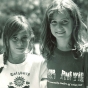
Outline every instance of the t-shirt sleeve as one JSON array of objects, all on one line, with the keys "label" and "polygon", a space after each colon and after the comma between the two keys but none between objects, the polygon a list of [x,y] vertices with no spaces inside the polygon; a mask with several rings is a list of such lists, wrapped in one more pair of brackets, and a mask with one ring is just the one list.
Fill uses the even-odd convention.
[{"label": "t-shirt sleeve", "polygon": [[40,73],[40,88],[47,88],[47,61],[45,60],[43,60],[41,64]]},{"label": "t-shirt sleeve", "polygon": [[47,84],[46,85],[47,81],[45,80],[47,76],[47,71],[46,68],[47,68],[46,64],[47,66],[46,61],[42,56],[38,55],[40,56],[36,55],[32,55],[31,58],[32,56],[32,64],[30,76],[30,88],[46,88]]}]

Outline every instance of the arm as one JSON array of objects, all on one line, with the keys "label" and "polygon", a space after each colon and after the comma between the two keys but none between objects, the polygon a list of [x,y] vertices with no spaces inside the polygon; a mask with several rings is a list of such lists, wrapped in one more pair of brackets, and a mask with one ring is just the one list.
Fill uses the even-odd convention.
[{"label": "arm", "polygon": [[40,77],[40,88],[47,88],[47,61],[45,61],[41,64]]}]

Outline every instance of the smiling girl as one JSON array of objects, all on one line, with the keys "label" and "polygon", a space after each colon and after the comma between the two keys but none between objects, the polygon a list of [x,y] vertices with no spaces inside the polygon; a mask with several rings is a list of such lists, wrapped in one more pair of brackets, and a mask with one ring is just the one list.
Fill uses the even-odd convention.
[{"label": "smiling girl", "polygon": [[[78,8],[76,4],[71,0],[53,0],[53,1],[49,6],[46,11],[44,19],[42,24],[41,31],[42,29],[41,40],[41,52],[43,56],[43,57],[47,59],[47,69],[48,67],[47,76],[47,88],[86,88],[88,85],[88,64],[87,66],[88,60],[88,53],[86,54],[85,55],[82,51],[82,47],[86,42],[87,44],[86,40],[83,35],[87,36],[87,29],[83,22],[82,21],[80,13]],[[84,31],[85,34],[84,35],[82,31]]]}]

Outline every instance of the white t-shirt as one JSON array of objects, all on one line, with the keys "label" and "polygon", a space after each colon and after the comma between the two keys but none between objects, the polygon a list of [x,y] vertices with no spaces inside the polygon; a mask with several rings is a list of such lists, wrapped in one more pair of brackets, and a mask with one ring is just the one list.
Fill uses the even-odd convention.
[{"label": "white t-shirt", "polygon": [[[0,88],[40,88],[41,84],[40,83],[42,78],[46,78],[47,74],[46,65],[46,61],[40,56],[35,55],[31,54],[28,54],[26,59],[23,63],[17,64],[13,64],[9,62],[7,62],[7,67],[3,69],[1,73],[0,74]],[[45,88],[44,86],[46,86],[46,82],[45,85],[42,87]],[[0,59],[1,61],[1,57]]]}]

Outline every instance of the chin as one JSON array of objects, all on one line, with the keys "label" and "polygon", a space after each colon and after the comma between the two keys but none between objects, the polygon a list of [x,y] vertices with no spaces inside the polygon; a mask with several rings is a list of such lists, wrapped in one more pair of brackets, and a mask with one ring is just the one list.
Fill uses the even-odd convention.
[{"label": "chin", "polygon": [[24,54],[26,52],[24,51],[19,51],[15,53],[19,54]]}]

